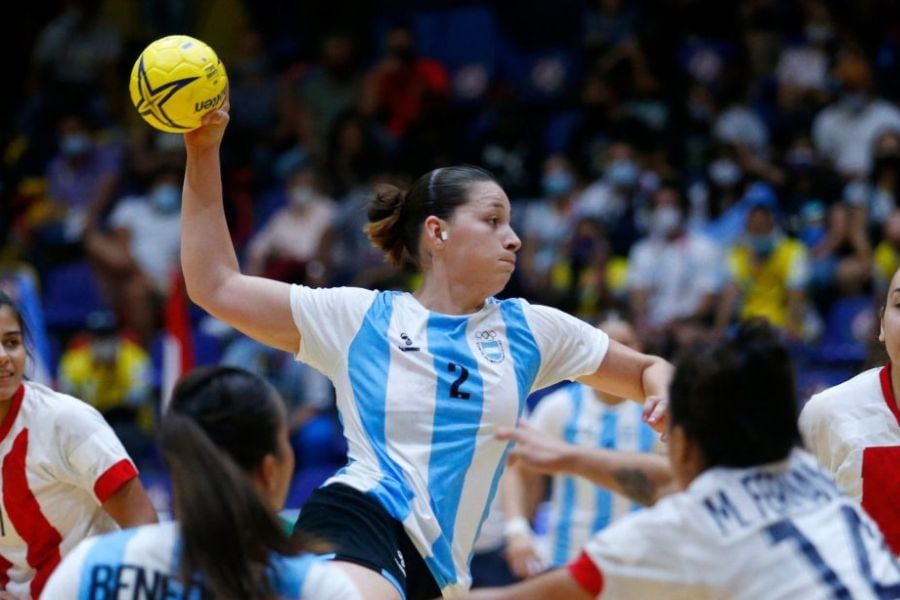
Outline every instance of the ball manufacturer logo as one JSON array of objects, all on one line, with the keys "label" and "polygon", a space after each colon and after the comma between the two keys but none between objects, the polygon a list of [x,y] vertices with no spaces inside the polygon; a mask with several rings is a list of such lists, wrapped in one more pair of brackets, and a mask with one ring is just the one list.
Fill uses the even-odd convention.
[{"label": "ball manufacturer logo", "polygon": [[195,112],[205,112],[209,110],[218,106],[225,96],[225,91],[212,98],[210,98],[201,102],[196,102],[194,108]]}]

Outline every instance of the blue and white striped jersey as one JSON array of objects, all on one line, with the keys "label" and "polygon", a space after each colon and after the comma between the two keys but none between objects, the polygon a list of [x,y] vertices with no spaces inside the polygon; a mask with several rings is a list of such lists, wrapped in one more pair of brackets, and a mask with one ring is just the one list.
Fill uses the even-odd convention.
[{"label": "blue and white striped jersey", "polygon": [[469,563],[473,543],[497,488],[509,444],[493,438],[498,426],[514,427],[530,391],[597,370],[609,346],[605,333],[555,309],[531,305],[521,300],[488,300],[479,312],[458,317],[429,312],[409,293],[377,292],[354,288],[314,289],[293,285],[291,295],[292,313],[302,337],[298,357],[332,378],[349,450],[349,464],[326,483],[339,482],[373,495],[393,517],[402,522],[446,597],[465,590],[470,586]]},{"label": "blue and white striped jersey", "polygon": [[[628,451],[647,452],[654,449],[658,435],[642,420],[643,406],[627,400],[617,404],[607,404],[598,399],[592,389],[580,383],[572,383],[542,398],[529,419],[532,426],[572,445]],[[641,507],[626,498],[595,485],[584,478],[561,474],[553,477],[547,522],[546,542],[547,564],[552,567],[563,566],[576,557],[593,533],[602,529],[619,517]]]},{"label": "blue and white striped jersey", "polygon": [[[63,560],[50,578],[41,597],[56,600],[154,600],[165,598],[201,599],[205,597],[202,588],[195,586],[188,597],[184,595],[184,589],[179,579],[180,535],[178,522],[168,522],[129,529],[84,540]],[[360,600],[361,596],[348,576],[336,566],[317,556],[308,554],[296,557],[277,557],[272,561],[271,584],[277,598],[312,600]]]}]

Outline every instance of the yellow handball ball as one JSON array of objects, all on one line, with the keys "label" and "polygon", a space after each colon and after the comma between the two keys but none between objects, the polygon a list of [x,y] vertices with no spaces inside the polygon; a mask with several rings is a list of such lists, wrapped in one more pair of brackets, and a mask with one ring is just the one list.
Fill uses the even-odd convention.
[{"label": "yellow handball ball", "polygon": [[155,128],[166,132],[179,133],[187,132],[199,127],[204,114],[221,106],[226,98],[227,77],[223,64],[214,51],[204,42],[185,35],[172,35],[155,40],[146,47],[136,61],[132,70],[129,87],[131,99],[142,118]]}]

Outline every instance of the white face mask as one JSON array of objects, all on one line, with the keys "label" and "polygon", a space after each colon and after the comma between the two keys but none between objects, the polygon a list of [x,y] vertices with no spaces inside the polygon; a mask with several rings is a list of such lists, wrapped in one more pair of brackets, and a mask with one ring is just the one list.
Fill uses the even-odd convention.
[{"label": "white face mask", "polygon": [[674,206],[665,205],[657,208],[652,212],[650,222],[650,230],[652,235],[660,237],[668,236],[679,228],[681,224],[681,212]]},{"label": "white face mask", "polygon": [[104,337],[93,340],[91,344],[91,348],[93,357],[96,362],[105,363],[109,363],[114,361],[118,352],[118,340],[114,337]]},{"label": "white face mask", "polygon": [[715,161],[709,165],[708,173],[711,180],[717,185],[725,188],[734,186],[740,181],[743,176],[743,172],[739,165],[732,160],[723,158]]},{"label": "white face mask", "polygon": [[302,185],[298,185],[293,187],[289,190],[288,197],[291,205],[297,207],[305,207],[312,203],[316,197],[315,191],[310,186]]}]

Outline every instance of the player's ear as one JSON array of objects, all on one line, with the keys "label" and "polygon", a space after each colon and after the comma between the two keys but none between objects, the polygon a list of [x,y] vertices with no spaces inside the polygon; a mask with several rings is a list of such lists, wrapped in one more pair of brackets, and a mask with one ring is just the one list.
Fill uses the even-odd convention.
[{"label": "player's ear", "polygon": [[433,215],[429,215],[424,222],[424,236],[428,243],[429,247],[439,248],[443,247],[444,243],[448,238],[447,229],[447,223],[442,219]]},{"label": "player's ear", "polygon": [[278,460],[276,456],[270,453],[264,456],[255,470],[253,480],[255,486],[257,490],[264,498],[268,498],[272,497],[278,486]]}]

